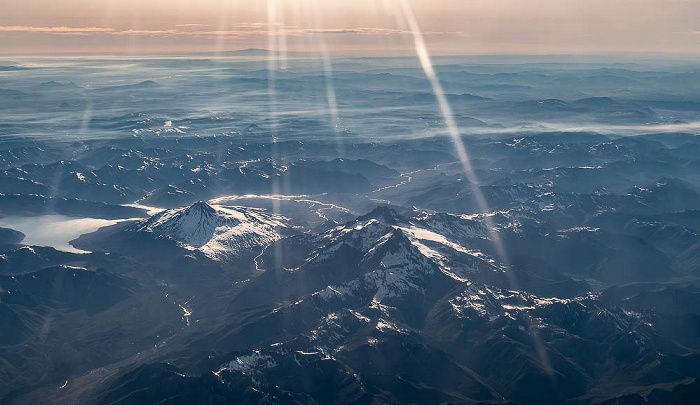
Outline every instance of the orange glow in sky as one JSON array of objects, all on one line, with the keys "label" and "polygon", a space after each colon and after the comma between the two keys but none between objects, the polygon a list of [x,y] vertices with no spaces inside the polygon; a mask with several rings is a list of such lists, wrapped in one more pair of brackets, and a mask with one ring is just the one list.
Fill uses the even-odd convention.
[{"label": "orange glow in sky", "polygon": [[[412,50],[410,34],[399,16],[398,0],[147,0],[2,0],[0,16],[0,53],[83,52],[161,52],[219,51],[266,46],[269,32],[284,35],[290,51],[309,51],[319,43],[313,36],[323,35],[331,53],[401,54]],[[700,0],[410,0],[429,47],[435,53],[575,53],[608,52],[661,52],[695,54],[700,53]],[[276,7],[277,22],[272,26],[268,22],[269,5]]]}]

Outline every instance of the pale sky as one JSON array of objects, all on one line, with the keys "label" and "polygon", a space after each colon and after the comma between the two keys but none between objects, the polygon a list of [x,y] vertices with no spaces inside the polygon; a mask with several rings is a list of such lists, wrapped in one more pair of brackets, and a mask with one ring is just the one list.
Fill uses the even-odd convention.
[{"label": "pale sky", "polygon": [[[323,47],[335,54],[404,54],[413,47],[398,0],[6,0],[0,0],[0,53],[109,52],[121,53],[156,52],[224,51],[255,47],[268,48],[269,33],[273,31],[276,45],[292,51],[316,51]],[[700,0],[407,0],[412,6],[430,49],[434,54],[569,53],[634,52],[700,54]]]}]

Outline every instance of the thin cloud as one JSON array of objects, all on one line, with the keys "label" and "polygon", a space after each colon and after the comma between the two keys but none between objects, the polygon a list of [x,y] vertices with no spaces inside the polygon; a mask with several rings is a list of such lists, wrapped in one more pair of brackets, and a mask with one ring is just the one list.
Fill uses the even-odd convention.
[{"label": "thin cloud", "polygon": [[372,35],[382,35],[403,34],[407,34],[408,32],[404,30],[385,28],[341,28],[339,29],[303,29],[298,31],[301,33],[326,34],[349,34]]},{"label": "thin cloud", "polygon": [[[328,29],[307,29],[297,30],[301,33],[322,34],[345,34],[368,35],[408,35],[412,32],[402,29],[380,28],[364,27],[358,28],[350,28]],[[423,35],[463,35],[463,32],[432,31],[423,32]]]},{"label": "thin cloud", "polygon": [[181,33],[190,33],[176,30],[131,30],[116,31],[108,32],[112,35],[131,36],[142,36],[163,37],[167,37],[177,35]]},{"label": "thin cloud", "polygon": [[208,24],[192,23],[187,23],[185,24],[181,24],[175,25],[175,27],[182,28],[187,28],[206,27],[210,27],[212,26]]},{"label": "thin cloud", "polygon": [[110,33],[116,32],[116,30],[112,28],[90,27],[82,27],[78,28],[74,27],[59,26],[55,27],[44,27],[22,26],[0,26],[0,32],[21,32],[30,33],[34,32],[39,33],[68,34]]},{"label": "thin cloud", "polygon": [[[207,39],[220,39],[224,38],[235,39],[267,35],[271,33],[290,36],[319,35],[317,34],[341,35],[383,36],[392,35],[409,35],[411,32],[401,29],[366,27],[313,29],[284,25],[277,25],[271,30],[267,29],[267,23],[253,23],[236,25],[234,30],[213,30],[179,29],[183,28],[200,28],[209,27],[209,25],[192,23],[176,25],[173,29],[156,30],[148,29],[137,29],[119,30],[114,28],[92,27],[68,27],[64,26],[50,27],[15,26],[0,26],[0,32],[37,33],[42,33],[58,35],[73,35],[77,36],[100,35],[127,36],[156,37],[189,37]],[[460,35],[460,32],[427,32],[423,35]]]},{"label": "thin cloud", "polygon": [[[251,23],[243,23],[237,24],[233,27],[240,28],[247,28],[256,29],[265,28],[271,25],[267,22],[253,22]],[[282,23],[281,23],[274,23],[273,26],[280,27],[285,27],[289,25]]]}]

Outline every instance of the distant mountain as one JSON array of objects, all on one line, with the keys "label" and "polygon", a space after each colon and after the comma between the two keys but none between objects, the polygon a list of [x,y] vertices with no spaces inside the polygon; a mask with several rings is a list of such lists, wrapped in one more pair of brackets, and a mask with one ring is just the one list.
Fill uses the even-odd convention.
[{"label": "distant mountain", "polygon": [[55,81],[51,81],[43,82],[35,87],[39,90],[59,90],[64,91],[75,90],[79,90],[83,88],[72,82],[66,82],[64,83]]},{"label": "distant mountain", "polygon": [[[229,56],[263,57],[266,57],[272,55],[281,55],[283,52],[276,50],[272,50],[257,48],[247,48],[245,49],[229,51],[224,51],[216,54],[218,55]],[[288,51],[283,54],[293,56],[299,56],[310,55],[310,53],[302,52],[294,52]]]},{"label": "distant mountain", "polygon": [[0,71],[16,71],[27,70],[31,69],[31,68],[23,66],[11,65],[0,65]]},{"label": "distant mountain", "polygon": [[607,123],[640,122],[644,123],[655,122],[659,120],[659,116],[654,110],[632,102],[618,101],[608,97],[593,97],[570,102],[559,99],[544,99],[518,102],[513,104],[512,113],[530,114],[543,119],[562,119],[577,116],[591,116],[596,122]]},{"label": "distant mountain", "polygon": [[223,53],[229,55],[252,56],[266,56],[272,53],[276,53],[275,51],[271,51],[266,49],[256,48],[248,48],[239,50],[231,51],[227,51]]},{"label": "distant mountain", "polygon": [[114,92],[121,91],[138,90],[142,90],[151,89],[159,86],[158,83],[152,80],[146,80],[133,84],[122,85],[101,87],[95,89],[91,91],[96,92]]}]

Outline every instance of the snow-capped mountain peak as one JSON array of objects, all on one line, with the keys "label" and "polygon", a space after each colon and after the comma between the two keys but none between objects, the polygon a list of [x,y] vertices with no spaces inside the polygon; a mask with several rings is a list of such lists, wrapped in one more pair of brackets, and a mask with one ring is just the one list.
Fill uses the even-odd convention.
[{"label": "snow-capped mountain peak", "polygon": [[165,211],[150,218],[146,222],[139,230],[151,232],[183,243],[196,248],[200,248],[205,245],[214,237],[217,228],[224,226],[235,226],[239,224],[240,220],[234,216],[216,210],[205,202],[200,201],[188,207],[172,210]]},{"label": "snow-capped mountain peak", "polygon": [[141,223],[137,230],[143,232],[149,232],[154,234],[159,238],[174,240],[181,246],[187,249],[200,251],[212,259],[225,259],[248,253],[253,249],[262,248],[280,238],[277,230],[287,226],[284,218],[268,214],[264,210],[239,207],[212,206],[202,200],[190,206],[166,211],[155,215]]}]

